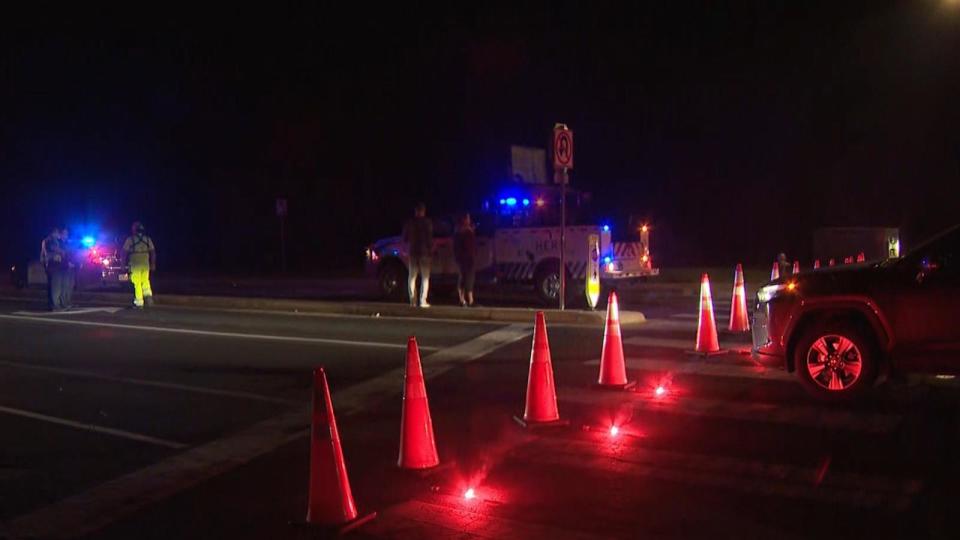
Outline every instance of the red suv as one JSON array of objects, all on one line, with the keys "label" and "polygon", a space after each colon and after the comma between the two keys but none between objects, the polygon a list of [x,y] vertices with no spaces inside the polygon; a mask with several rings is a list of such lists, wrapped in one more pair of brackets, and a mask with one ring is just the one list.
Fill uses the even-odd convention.
[{"label": "red suv", "polygon": [[953,374],[960,372],[960,226],[955,226],[917,247],[902,258],[824,268],[772,281],[759,289],[753,323],[753,351],[756,359],[774,361],[795,374],[802,385],[816,397],[827,400],[844,400],[860,395],[871,387],[879,375],[897,372]]}]

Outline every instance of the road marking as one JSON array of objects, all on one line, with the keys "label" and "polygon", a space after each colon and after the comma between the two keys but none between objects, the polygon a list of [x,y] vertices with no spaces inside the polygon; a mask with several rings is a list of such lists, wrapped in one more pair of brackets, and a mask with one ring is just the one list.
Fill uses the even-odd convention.
[{"label": "road marking", "polygon": [[0,406],[0,413],[4,413],[8,414],[47,422],[83,430],[127,439],[177,449],[188,448],[187,444],[166,440],[132,432],[81,422],[74,421],[15,408]]},{"label": "road marking", "polygon": [[[66,319],[0,314],[0,319],[45,323],[112,328],[130,330],[214,337],[302,343],[396,349],[406,349],[406,343],[385,343],[366,341],[355,341],[327,338],[319,338],[226,332],[152,326],[146,326]],[[437,347],[421,347],[421,350],[436,351]]]},{"label": "road marking", "polygon": [[368,315],[322,312],[292,311],[262,309],[226,308],[216,308],[193,306],[155,306],[154,309],[171,310],[183,310],[230,313],[254,315],[275,315],[297,317],[354,319],[371,320],[389,320],[476,325],[501,326],[508,323],[502,321],[490,320],[477,320],[450,318],[434,317],[406,316],[379,315],[375,312]]},{"label": "road marking", "polygon": [[[254,425],[238,433],[190,449],[147,467],[101,484],[90,489],[9,521],[6,533],[12,537],[72,538],[90,533],[136,511],[237,467],[308,434],[311,411],[307,408],[299,408]],[[479,358],[499,348],[529,336],[532,330],[529,325],[514,324],[498,329],[456,346],[445,349],[423,358],[424,378],[432,378],[454,367]],[[343,417],[362,410],[364,398],[376,401],[400,395],[403,387],[403,367],[332,394],[338,416]]]},{"label": "road marking", "polygon": [[86,308],[72,308],[68,310],[60,311],[17,311],[11,314],[16,315],[37,317],[58,316],[65,316],[78,315],[102,312],[105,313],[114,314],[125,309],[118,307],[88,307]]},{"label": "road marking", "polygon": [[43,372],[76,377],[89,378],[98,380],[178,391],[208,395],[244,399],[290,406],[303,404],[300,401],[281,399],[248,392],[225,390],[187,385],[100,374],[92,372],[63,368],[5,361],[0,360],[0,367]]},{"label": "road marking", "polygon": [[898,414],[875,413],[823,408],[810,405],[789,405],[761,402],[694,398],[683,396],[655,399],[650,396],[650,392],[621,394],[620,396],[600,396],[595,392],[579,388],[561,388],[559,394],[561,400],[580,404],[591,405],[603,404],[610,407],[627,408],[624,412],[660,413],[761,423],[793,425],[803,427],[883,434],[894,432],[902,421],[904,416]]},{"label": "road marking", "polygon": [[[480,500],[471,508],[465,508],[460,498],[444,497],[446,504],[440,505],[418,500],[408,501],[392,507],[378,514],[378,519],[365,526],[364,533],[374,537],[441,538],[475,538],[503,540],[523,540],[535,538],[546,538],[562,540],[592,540],[608,537],[594,535],[560,527],[554,527],[496,517],[490,512],[479,511],[484,506]],[[423,534],[411,535],[413,529]],[[437,528],[446,529],[446,534],[442,534]]]},{"label": "road marking", "polygon": [[922,482],[915,479],[899,479],[875,475],[831,472],[823,476],[819,468],[739,459],[713,454],[699,454],[649,449],[632,444],[600,445],[595,441],[542,439],[514,452],[511,456],[521,461],[529,460],[539,466],[559,466],[602,471],[621,477],[625,475],[698,486],[707,486],[767,496],[770,495],[858,507],[884,507],[900,510],[907,508],[922,486]]},{"label": "road marking", "polygon": [[[732,364],[720,357],[710,357],[703,359],[691,356],[685,360],[679,361],[645,358],[627,358],[625,361],[627,368],[636,370],[668,372],[678,374],[697,375],[719,377],[787,381],[795,381],[795,376],[781,369],[769,368],[759,364],[746,365],[742,364]],[[587,360],[583,365],[599,366],[599,359]]]}]

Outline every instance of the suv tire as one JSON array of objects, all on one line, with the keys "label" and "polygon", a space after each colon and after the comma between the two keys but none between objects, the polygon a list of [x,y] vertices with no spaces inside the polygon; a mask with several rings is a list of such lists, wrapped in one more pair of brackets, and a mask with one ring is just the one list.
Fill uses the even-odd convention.
[{"label": "suv tire", "polygon": [[408,294],[407,287],[407,269],[402,263],[396,260],[390,260],[384,262],[378,272],[378,287],[382,296],[386,299],[398,301],[402,301],[407,298]]},{"label": "suv tire", "polygon": [[878,372],[878,354],[873,337],[858,325],[839,319],[830,319],[815,322],[804,330],[797,341],[793,352],[795,372],[801,384],[807,392],[821,401],[834,402],[849,401],[861,396],[872,387]]}]

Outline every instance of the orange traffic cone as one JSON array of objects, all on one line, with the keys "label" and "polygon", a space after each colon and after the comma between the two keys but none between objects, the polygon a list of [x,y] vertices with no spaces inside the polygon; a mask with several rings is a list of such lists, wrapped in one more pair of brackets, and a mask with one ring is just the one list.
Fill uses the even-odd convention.
[{"label": "orange traffic cone", "polygon": [[416,338],[412,336],[408,339],[405,382],[401,426],[400,446],[398,462],[399,467],[407,469],[426,469],[439,465],[427,395]]},{"label": "orange traffic cone", "polygon": [[792,269],[792,274],[794,275],[799,274],[800,270],[800,265],[799,261],[794,261]]},{"label": "orange traffic cone", "polygon": [[830,260],[829,258],[828,266],[831,267],[835,266],[836,262],[835,263],[835,259],[831,258]]},{"label": "orange traffic cone", "polygon": [[306,524],[335,528],[342,532],[356,527],[374,518],[376,514],[372,513],[359,517],[352,495],[335,418],[329,389],[324,369],[320,367],[314,370],[314,387],[310,458],[308,508]]},{"label": "orange traffic cone", "polygon": [[856,262],[859,263],[865,262],[865,253],[861,251],[862,252],[859,252],[856,258]]},{"label": "orange traffic cone", "polygon": [[820,260],[818,259],[817,258],[814,262],[813,268],[815,269],[819,269],[821,266]]},{"label": "orange traffic cone", "polygon": [[780,275],[779,268],[779,263],[774,261],[771,272],[770,279],[772,281],[779,279]]},{"label": "orange traffic cone", "polygon": [[849,264],[853,263],[854,259],[852,256],[849,256],[844,258],[844,264]]},{"label": "orange traffic cone", "polygon": [[544,314],[541,310],[536,315],[536,321],[529,370],[525,409],[523,419],[515,416],[514,420],[524,427],[551,426],[568,423],[559,417],[552,365]]},{"label": "orange traffic cone", "polygon": [[747,312],[745,288],[742,265],[738,263],[736,267],[735,278],[728,331],[732,332],[746,332],[750,330]]},{"label": "orange traffic cone", "polygon": [[597,387],[609,389],[629,389],[635,385],[635,381],[628,382],[626,372],[619,317],[618,299],[615,291],[611,291],[608,297],[607,316],[600,365],[600,370]]},{"label": "orange traffic cone", "polygon": [[709,279],[708,275],[703,273],[701,283],[700,306],[696,344],[694,353],[707,355],[719,353],[721,352],[719,345],[711,295]]}]

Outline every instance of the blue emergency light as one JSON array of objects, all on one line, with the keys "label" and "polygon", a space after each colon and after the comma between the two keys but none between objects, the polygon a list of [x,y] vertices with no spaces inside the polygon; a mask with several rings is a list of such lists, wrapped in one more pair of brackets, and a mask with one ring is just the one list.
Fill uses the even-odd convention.
[{"label": "blue emergency light", "polygon": [[612,258],[609,256],[605,256],[603,260],[604,262],[604,264],[609,264],[611,261],[612,263]]},{"label": "blue emergency light", "polygon": [[609,232],[610,230],[610,226],[605,224],[602,227],[603,232]]},{"label": "blue emergency light", "polygon": [[523,206],[529,206],[530,202],[531,201],[527,198],[523,198],[522,201]]},{"label": "blue emergency light", "polygon": [[87,248],[92,248],[95,244],[95,238],[91,236],[84,236],[81,240],[82,245]]},{"label": "blue emergency light", "polygon": [[509,206],[515,206],[517,203],[517,199],[514,197],[508,197],[506,200],[506,204]]}]

